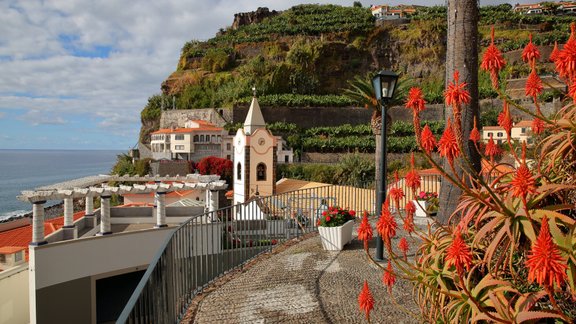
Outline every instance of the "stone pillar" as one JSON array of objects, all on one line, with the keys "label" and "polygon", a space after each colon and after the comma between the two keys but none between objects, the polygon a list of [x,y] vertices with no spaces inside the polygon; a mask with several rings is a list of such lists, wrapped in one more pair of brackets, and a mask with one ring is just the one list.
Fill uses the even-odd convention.
[{"label": "stone pillar", "polygon": [[33,203],[33,225],[32,242],[29,244],[33,246],[38,246],[42,245],[47,244],[44,234],[44,205],[47,201],[37,201]]},{"label": "stone pillar", "polygon": [[166,220],[166,215],[165,192],[157,192],[155,193],[156,215],[156,223],[155,228],[160,228],[167,227]]},{"label": "stone pillar", "polygon": [[73,198],[71,197],[67,197],[63,199],[64,201],[64,228],[72,228],[74,227],[73,218]]},{"label": "stone pillar", "polygon": [[85,199],[85,216],[93,216],[94,214],[94,208],[93,197],[89,196],[88,195]]},{"label": "stone pillar", "polygon": [[105,235],[112,234],[111,230],[110,215],[110,200],[111,196],[101,196],[101,204],[100,213],[101,211],[100,231],[97,235]]},{"label": "stone pillar", "polygon": [[218,209],[218,191],[214,190],[207,190],[208,193],[209,191],[209,200],[207,200],[208,207],[208,211],[211,212],[216,212]]}]

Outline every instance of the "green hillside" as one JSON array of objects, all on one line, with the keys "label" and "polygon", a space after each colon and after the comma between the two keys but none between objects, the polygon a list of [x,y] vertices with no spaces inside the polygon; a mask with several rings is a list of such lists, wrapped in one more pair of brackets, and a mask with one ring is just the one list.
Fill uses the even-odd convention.
[{"label": "green hillside", "polygon": [[[191,41],[184,44],[176,69],[162,85],[162,93],[151,97],[141,116],[143,125],[141,138],[146,139],[149,132],[157,127],[162,100],[171,103],[174,96],[177,110],[210,107],[228,107],[249,102],[252,86],[257,87],[261,104],[268,106],[349,106],[357,104],[341,94],[343,89],[348,87],[347,81],[358,75],[363,76],[383,68],[394,70],[423,88],[427,102],[441,102],[444,84],[444,61],[446,46],[446,7],[420,8],[409,22],[376,24],[368,8],[330,5],[299,5],[255,23],[222,29],[215,37],[206,41]],[[496,26],[496,41],[507,57],[508,64],[501,78],[513,78],[525,76],[529,72],[524,65],[518,64],[522,47],[528,42],[528,35],[534,32],[534,42],[542,48],[545,57],[555,41],[564,42],[569,32],[569,23],[576,19],[571,16],[539,15],[522,15],[511,12],[511,5],[481,7],[481,46],[489,45],[489,31],[491,24]],[[485,98],[495,97],[496,93],[491,88],[488,74],[480,73],[480,97]],[[546,73],[552,66],[544,66],[541,72]]]}]

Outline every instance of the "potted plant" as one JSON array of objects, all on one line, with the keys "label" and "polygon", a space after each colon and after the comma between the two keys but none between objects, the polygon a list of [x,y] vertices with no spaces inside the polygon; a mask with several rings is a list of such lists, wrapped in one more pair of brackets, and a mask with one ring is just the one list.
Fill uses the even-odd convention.
[{"label": "potted plant", "polygon": [[434,215],[438,212],[439,200],[437,192],[427,192],[421,191],[418,195],[414,203],[416,207],[415,216],[420,217],[426,217],[429,215]]},{"label": "potted plant", "polygon": [[353,224],[355,217],[355,211],[333,206],[322,212],[322,213],[317,221],[318,230],[321,237],[322,244],[325,250],[342,250],[343,246],[351,242],[352,238]]}]

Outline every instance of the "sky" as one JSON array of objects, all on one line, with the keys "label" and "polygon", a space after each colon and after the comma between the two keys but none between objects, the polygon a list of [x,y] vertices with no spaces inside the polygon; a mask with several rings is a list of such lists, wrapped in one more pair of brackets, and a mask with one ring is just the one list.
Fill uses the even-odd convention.
[{"label": "sky", "polygon": [[[300,3],[329,3],[352,6],[353,0],[311,1],[209,0],[142,0],[128,1],[106,0],[1,0],[0,5],[0,116],[0,149],[104,149],[127,150],[136,144],[140,125],[139,115],[149,97],[160,92],[160,83],[175,70],[181,48],[187,40],[208,40],[220,29],[231,25],[234,13],[252,11],[260,7],[267,7],[271,10],[283,10]],[[392,4],[407,3],[423,5],[443,5],[445,0],[415,0],[411,1],[387,1],[382,3]],[[499,4],[507,1],[483,0],[480,5]],[[380,2],[362,1],[364,6]],[[521,3],[535,3],[529,0]]]}]

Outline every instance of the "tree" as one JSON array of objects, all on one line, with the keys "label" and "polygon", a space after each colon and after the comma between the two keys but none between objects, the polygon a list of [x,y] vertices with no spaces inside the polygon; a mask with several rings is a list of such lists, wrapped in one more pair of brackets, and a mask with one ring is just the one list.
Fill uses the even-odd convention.
[{"label": "tree", "polygon": [[218,175],[229,183],[231,183],[231,179],[232,175],[233,167],[232,161],[226,159],[220,158],[213,156],[202,158],[196,166],[201,175]]},{"label": "tree", "polygon": [[[375,139],[375,164],[376,168],[375,175],[375,188],[379,188],[379,180],[382,176],[382,170],[380,170],[380,159],[382,155],[381,130],[382,116],[381,107],[376,98],[372,84],[372,75],[369,74],[364,77],[357,76],[352,80],[347,82],[351,87],[344,90],[343,94],[365,108],[374,110],[371,117],[371,126]],[[404,79],[399,79],[394,96],[388,103],[389,107],[402,104],[407,93],[411,82]],[[390,125],[392,120],[388,110],[386,117],[387,124],[386,127],[387,131],[391,129]]]},{"label": "tree", "polygon": [[[457,161],[456,174],[457,178],[461,177],[463,173],[462,167],[468,165],[464,159],[468,158],[471,162],[471,168],[476,172],[480,172],[480,158],[472,143],[468,139],[476,118],[480,122],[478,98],[478,30],[479,10],[477,0],[448,0],[448,21],[446,67],[446,84],[452,81],[455,70],[459,72],[461,81],[467,83],[467,89],[470,94],[470,102],[462,107],[462,115],[461,122],[462,136],[461,143],[464,157],[460,157]],[[457,187],[448,181],[443,181],[441,185],[438,219],[441,223],[447,223],[449,218],[456,209],[462,191]],[[448,120],[453,115],[451,107],[447,105],[445,109],[445,119]],[[449,169],[448,164],[444,160],[444,168]]]},{"label": "tree", "polygon": [[362,8],[362,3],[359,1],[354,1],[353,3],[353,7],[357,7]]}]

